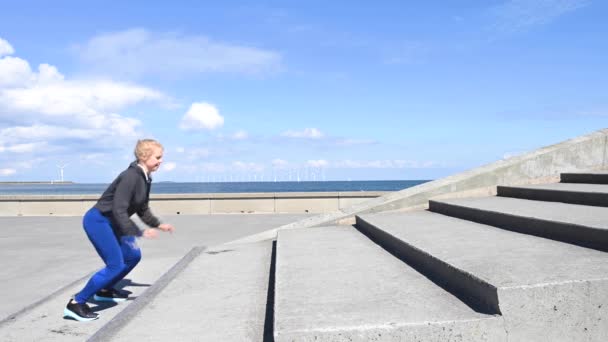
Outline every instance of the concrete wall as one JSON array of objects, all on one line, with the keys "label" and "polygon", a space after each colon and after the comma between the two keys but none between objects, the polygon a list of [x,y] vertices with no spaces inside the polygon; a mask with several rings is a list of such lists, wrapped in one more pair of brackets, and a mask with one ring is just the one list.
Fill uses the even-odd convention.
[{"label": "concrete wall", "polygon": [[[296,192],[278,193],[224,193],[202,194],[164,194],[151,196],[150,207],[156,215],[174,214],[185,214],[189,215],[223,213],[322,213],[334,211],[386,194],[388,192],[360,192],[322,192],[300,193]],[[46,216],[50,215],[69,216],[81,216],[96,202],[98,195],[47,195],[14,196],[0,196],[0,216]]]},{"label": "concrete wall", "polygon": [[599,131],[539,149],[529,153],[496,162],[458,174],[385,195],[361,204],[352,206],[343,212],[350,214],[359,214],[395,210],[400,210],[427,205],[429,199],[481,196],[495,195],[497,185],[520,185],[559,182],[559,173],[583,171],[604,170],[608,169],[608,128]]}]

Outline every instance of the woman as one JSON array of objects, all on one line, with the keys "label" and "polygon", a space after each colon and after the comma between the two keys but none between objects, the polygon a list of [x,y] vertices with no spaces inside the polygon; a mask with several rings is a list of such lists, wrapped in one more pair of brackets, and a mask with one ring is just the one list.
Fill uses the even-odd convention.
[{"label": "woman", "polygon": [[136,237],[156,238],[158,234],[157,229],[149,228],[142,231],[131,221],[130,216],[136,213],[149,227],[154,227],[166,232],[173,232],[174,228],[171,224],[161,223],[158,218],[153,215],[148,206],[151,183],[150,173],[157,171],[162,162],[163,148],[159,142],[151,139],[144,139],[137,142],[134,153],[136,160],[112,182],[95,205],[86,213],[83,219],[84,229],[89,239],[104,262],[106,266],[92,276],[84,288],[69,301],[64,311],[64,317],[70,317],[79,321],[89,321],[99,318],[98,314],[91,311],[86,302],[91,296],[97,301],[107,301],[118,302],[125,301],[129,296],[114,289],[114,285],[122,279],[137,265],[141,258],[141,253],[136,241]]}]

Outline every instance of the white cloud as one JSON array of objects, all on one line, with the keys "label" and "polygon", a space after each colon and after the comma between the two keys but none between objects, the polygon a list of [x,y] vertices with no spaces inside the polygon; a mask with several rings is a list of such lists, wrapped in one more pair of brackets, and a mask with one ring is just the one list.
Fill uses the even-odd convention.
[{"label": "white cloud", "polygon": [[494,29],[500,32],[507,33],[513,33],[523,31],[535,26],[546,24],[567,13],[586,6],[591,2],[588,0],[511,0],[507,2],[491,9],[491,15],[495,18]]},{"label": "white cloud", "polygon": [[42,162],[46,161],[48,159],[39,157],[37,158],[29,158],[26,160],[22,160],[13,162],[12,165],[14,168],[21,169],[31,169],[33,168]]},{"label": "white cloud", "polygon": [[260,172],[264,170],[265,168],[263,164],[256,163],[252,162],[248,162],[236,161],[232,163],[233,170],[234,169],[241,171],[249,171]]},{"label": "white cloud", "polygon": [[175,151],[179,153],[183,153],[185,152],[185,148],[181,147],[177,147],[176,149],[175,147]]},{"label": "white cloud", "polygon": [[206,158],[210,156],[211,152],[208,148],[199,147],[191,148],[187,148],[183,148],[183,147],[179,149],[182,151],[177,153],[185,154],[187,160],[193,161],[197,161],[201,159]]},{"label": "white cloud", "polygon": [[281,136],[292,138],[318,139],[323,137],[323,133],[319,130],[316,128],[305,128],[304,130],[300,131],[289,130],[282,133]]},{"label": "white cloud", "polygon": [[199,130],[204,129],[211,130],[220,127],[224,124],[224,118],[219,113],[216,107],[210,104],[202,102],[192,104],[187,112],[182,119],[179,127],[183,130]]},{"label": "white cloud", "polygon": [[29,140],[42,140],[65,139],[91,139],[98,138],[104,134],[102,131],[94,129],[72,129],[64,127],[45,125],[34,125],[30,126],[19,126],[11,127],[0,130],[0,141],[11,142],[15,142]]},{"label": "white cloud", "polygon": [[57,125],[74,128],[77,133],[79,129],[92,129],[105,130],[105,135],[133,137],[135,126],[140,124],[138,120],[122,116],[113,112],[143,101],[164,99],[164,95],[154,90],[141,86],[102,80],[67,80],[53,65],[42,64],[34,72],[27,61],[20,58],[8,56],[0,59],[0,119],[22,126],[30,126],[33,131],[41,125]]},{"label": "white cloud", "polygon": [[[70,156],[120,147],[133,143],[134,139],[139,136],[140,120],[122,115],[118,112],[143,101],[152,101],[167,100],[163,94],[153,89],[128,83],[105,80],[85,79],[72,79],[65,76],[54,66],[49,64],[41,64],[36,68],[31,68],[28,61],[17,56],[7,56],[14,51],[8,42],[0,39],[0,111],[0,151],[23,154],[28,160],[37,165],[48,159],[48,155],[56,156],[60,154]],[[5,154],[0,156],[0,161],[17,170],[27,166],[19,166]]]},{"label": "white cloud", "polygon": [[12,46],[5,40],[1,38],[0,39],[0,57],[6,56],[7,55],[11,55],[15,52]]},{"label": "white cloud", "polygon": [[13,86],[18,87],[31,84],[34,79],[32,71],[28,62],[20,58],[7,56],[0,59],[0,89]]},{"label": "white cloud", "polygon": [[329,162],[325,160],[308,160],[307,163],[308,166],[313,167],[319,168],[323,167],[327,167],[329,164]]},{"label": "white cloud", "polygon": [[44,84],[62,81],[66,78],[57,70],[57,68],[51,65],[47,64],[40,64],[38,70],[39,70],[38,79],[37,81],[42,84]]},{"label": "white cloud", "polygon": [[103,34],[94,37],[85,44],[74,48],[80,57],[89,67],[96,68],[105,73],[119,74],[131,77],[137,77],[152,74],[166,76],[173,78],[180,75],[188,75],[194,73],[225,72],[248,73],[260,73],[270,71],[279,70],[281,66],[281,55],[276,52],[257,48],[214,41],[204,36],[189,36],[172,33],[155,33],[138,28],[122,31]]},{"label": "white cloud", "polygon": [[23,113],[36,115],[36,121],[54,122],[58,119],[65,119],[66,123],[76,123],[91,127],[101,127],[108,118],[107,113],[124,108],[145,100],[157,100],[162,98],[161,94],[153,90],[147,88],[105,81],[62,81],[48,82],[42,83],[37,83],[29,87],[18,87],[0,90],[0,108],[6,111]]},{"label": "white cloud", "polygon": [[106,124],[100,129],[109,129],[112,135],[117,135],[121,137],[136,137],[138,134],[136,128],[142,123],[138,120],[133,118],[123,117],[119,115],[115,114],[111,114],[106,117]]},{"label": "white cloud", "polygon": [[203,163],[202,166],[202,170],[208,172],[223,172],[227,169],[225,165],[221,163]]},{"label": "white cloud", "polygon": [[163,163],[162,170],[170,172],[176,169],[177,165],[175,162],[165,162],[167,163]]},{"label": "white cloud", "polygon": [[38,73],[33,72],[29,64],[26,60],[16,57],[7,56],[0,59],[0,88],[20,87],[33,87],[42,84],[47,84],[64,80],[64,76],[53,66],[46,64],[40,64],[38,68]]},{"label": "white cloud", "polygon": [[105,153],[91,153],[89,154],[81,154],[80,157],[80,161],[85,163],[86,167],[90,167],[91,165],[104,166],[104,168],[107,164],[107,162],[111,160],[111,154]]},{"label": "white cloud", "polygon": [[[54,145],[56,149],[67,150],[72,149],[76,150],[84,147],[82,143],[87,142],[93,146],[100,146],[113,147],[117,145],[123,145],[126,141],[130,142],[138,136],[138,129],[140,122],[135,119],[122,117],[114,115],[109,115],[106,122],[99,128],[94,127],[82,128],[72,128],[60,126],[44,125],[18,126],[10,127],[0,130],[0,144],[16,144],[33,143],[47,145],[47,149],[53,148],[49,144]],[[71,146],[63,143],[68,140],[76,140],[81,143]],[[30,152],[36,152],[41,149],[34,149]]]},{"label": "white cloud", "polygon": [[243,130],[240,130],[236,132],[232,135],[232,138],[235,140],[244,140],[248,138],[248,134],[247,132]]},{"label": "white cloud", "polygon": [[332,166],[336,168],[347,168],[358,169],[362,168],[385,169],[396,169],[409,168],[414,169],[427,168],[438,167],[441,165],[439,163],[428,161],[423,162],[419,161],[399,160],[368,160],[364,161],[348,160],[344,160],[333,163]]},{"label": "white cloud", "polygon": [[362,145],[366,145],[375,144],[376,142],[375,140],[367,139],[351,139],[348,138],[344,139],[337,139],[335,143],[339,146],[347,146]]},{"label": "white cloud", "polygon": [[281,169],[288,167],[289,163],[288,161],[281,159],[277,159],[279,158],[272,160],[271,164],[272,162],[273,167]]},{"label": "white cloud", "polygon": [[0,170],[0,176],[8,176],[16,174],[16,170],[12,168],[3,168],[1,169]]},{"label": "white cloud", "polygon": [[39,150],[46,146],[46,144],[44,143],[24,143],[22,144],[17,144],[9,146],[8,147],[0,146],[0,152],[25,153],[29,153],[34,151]]}]

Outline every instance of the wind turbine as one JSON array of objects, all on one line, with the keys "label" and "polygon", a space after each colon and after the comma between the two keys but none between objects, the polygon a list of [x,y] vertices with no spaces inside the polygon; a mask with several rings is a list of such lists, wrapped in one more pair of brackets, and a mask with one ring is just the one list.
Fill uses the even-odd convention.
[{"label": "wind turbine", "polygon": [[60,170],[60,181],[63,182],[64,182],[64,168],[68,165],[67,163],[62,165],[57,165],[57,166]]}]

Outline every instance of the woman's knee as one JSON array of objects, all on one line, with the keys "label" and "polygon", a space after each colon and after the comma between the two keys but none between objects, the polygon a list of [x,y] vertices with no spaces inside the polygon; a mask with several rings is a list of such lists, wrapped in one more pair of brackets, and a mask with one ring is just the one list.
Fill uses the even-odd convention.
[{"label": "woman's knee", "polygon": [[121,247],[123,255],[124,261],[129,265],[134,265],[138,263],[141,259],[141,250],[137,244],[135,237],[129,236],[121,237]]},{"label": "woman's knee", "polygon": [[115,276],[119,274],[127,268],[127,264],[123,261],[119,261],[121,262],[113,262],[106,265],[106,269],[109,274],[111,277]]},{"label": "woman's knee", "polygon": [[138,264],[142,257],[140,249],[133,251],[134,252],[129,254],[131,255],[126,256],[125,261],[125,262],[127,265],[131,265],[133,266]]}]

